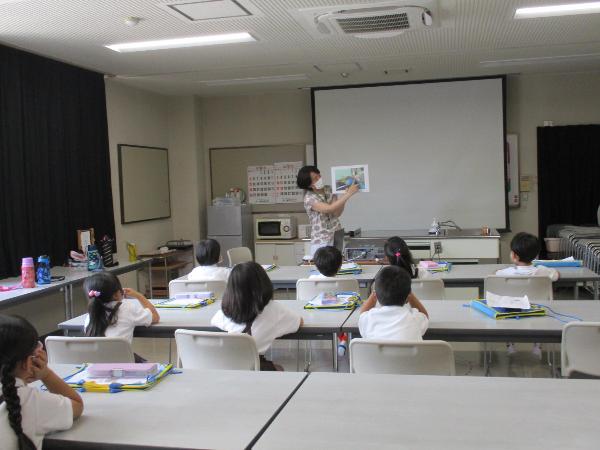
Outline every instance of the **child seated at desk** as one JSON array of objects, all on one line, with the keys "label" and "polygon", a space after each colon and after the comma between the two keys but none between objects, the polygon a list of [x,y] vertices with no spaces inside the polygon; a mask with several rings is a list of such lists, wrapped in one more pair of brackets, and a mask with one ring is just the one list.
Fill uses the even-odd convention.
[{"label": "child seated at desk", "polygon": [[199,281],[220,280],[227,281],[230,273],[230,269],[225,267],[219,267],[218,264],[222,261],[220,244],[215,239],[209,239],[198,242],[196,252],[196,259],[199,265],[188,274],[188,280],[193,281]]},{"label": "child seated at desk", "polygon": [[[531,263],[538,255],[541,249],[540,243],[537,237],[531,234],[524,232],[520,232],[515,235],[511,241],[511,251],[510,256],[514,265],[497,271],[495,275],[504,276],[524,276],[531,277],[535,276],[548,277],[554,282],[558,280],[560,274],[555,269],[542,266],[535,266]],[[535,343],[531,353],[540,360],[542,356],[542,351],[540,343]],[[510,356],[516,352],[515,345],[511,342],[507,344],[507,352]]]},{"label": "child seated at desk", "polygon": [[[88,313],[85,319],[84,328],[86,336],[97,337],[117,337],[124,338],[131,344],[133,340],[133,334],[136,326],[146,326],[159,322],[160,317],[155,307],[144,295],[130,288],[122,288],[120,281],[115,275],[109,272],[99,272],[85,279],[83,289],[89,299]],[[144,362],[143,358],[135,354],[136,362]]]},{"label": "child seated at desk", "polygon": [[302,317],[279,303],[271,301],[273,294],[273,286],[265,270],[258,264],[254,262],[245,262],[236,265],[231,271],[230,277],[225,291],[223,295],[221,310],[216,313],[210,321],[213,326],[230,333],[246,333],[254,338],[260,358],[261,370],[283,370],[271,361],[267,360],[264,355],[275,339],[284,335],[296,332],[303,323]]},{"label": "child seated at desk", "polygon": [[384,253],[390,265],[394,265],[404,269],[409,274],[412,279],[421,279],[431,277],[430,273],[425,269],[416,267],[412,254],[408,246],[404,240],[397,236],[392,236],[384,243]]},{"label": "child seated at desk", "polygon": [[[407,271],[397,266],[389,266],[384,268],[376,275],[373,292],[360,308],[358,325],[361,336],[367,339],[384,339],[410,341],[420,341],[428,326],[428,313],[422,304],[411,291],[411,278]],[[376,307],[377,301],[382,306]]]},{"label": "child seated at desk", "polygon": [[337,274],[342,265],[342,254],[338,249],[332,246],[326,246],[318,249],[315,253],[314,258],[314,262],[320,274],[313,274],[309,276],[309,279],[313,279],[334,278]]},{"label": "child seated at desk", "polygon": [[[26,320],[17,316],[0,315],[0,382],[2,386],[2,395],[0,399],[0,449],[32,450],[41,449],[44,436],[48,433],[72,428],[73,420],[81,416],[83,409],[83,402],[79,394],[69,386],[47,366],[47,356],[42,344],[38,340],[38,334],[34,327]],[[41,391],[39,388],[29,387],[28,384],[39,380],[46,386],[48,392]]]}]

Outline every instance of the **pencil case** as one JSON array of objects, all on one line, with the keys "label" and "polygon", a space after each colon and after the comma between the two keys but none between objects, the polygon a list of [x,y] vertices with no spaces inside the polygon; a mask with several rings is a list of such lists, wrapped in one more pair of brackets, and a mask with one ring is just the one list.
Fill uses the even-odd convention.
[{"label": "pencil case", "polygon": [[97,378],[145,378],[151,376],[156,375],[158,371],[158,364],[154,363],[99,363],[95,364],[90,364],[88,368],[88,373],[90,377]]}]

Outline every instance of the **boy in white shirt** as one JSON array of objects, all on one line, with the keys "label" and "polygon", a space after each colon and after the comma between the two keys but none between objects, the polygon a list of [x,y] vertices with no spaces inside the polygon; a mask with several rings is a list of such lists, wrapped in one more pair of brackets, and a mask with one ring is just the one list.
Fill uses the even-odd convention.
[{"label": "boy in white shirt", "polygon": [[220,256],[221,250],[220,245],[215,239],[209,239],[198,242],[196,252],[196,259],[199,265],[188,274],[188,280],[193,281],[197,281],[220,280],[227,281],[229,277],[230,269],[225,267],[219,267],[218,264],[221,260]]},{"label": "boy in white shirt", "polygon": [[[409,341],[421,341],[428,326],[428,314],[425,308],[411,291],[411,277],[405,270],[397,266],[389,266],[384,268],[378,273],[374,283],[374,291],[360,309],[360,315],[358,323],[360,333],[363,338],[370,339],[383,339]],[[377,302],[382,306],[375,307]]]},{"label": "boy in white shirt", "polygon": [[315,253],[314,258],[314,262],[320,274],[311,274],[308,279],[312,279],[335,278],[342,265],[342,260],[343,260],[341,252],[335,247],[331,246],[326,246],[318,249]]},{"label": "boy in white shirt", "polygon": [[[520,232],[515,235],[511,241],[511,259],[515,265],[497,271],[495,275],[504,276],[524,276],[531,277],[535,276],[548,277],[554,282],[558,280],[560,274],[555,269],[542,266],[535,266],[531,263],[538,255],[541,249],[540,243],[537,237],[531,234],[524,232]],[[541,359],[542,353],[541,345],[535,342],[532,352],[537,358]],[[507,344],[507,352],[510,356],[516,352],[515,345],[511,342]]]}]

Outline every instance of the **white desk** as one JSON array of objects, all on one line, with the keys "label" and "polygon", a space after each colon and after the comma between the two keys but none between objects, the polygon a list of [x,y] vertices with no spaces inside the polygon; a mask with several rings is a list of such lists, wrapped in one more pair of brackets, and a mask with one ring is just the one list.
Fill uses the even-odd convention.
[{"label": "white desk", "polygon": [[[93,273],[80,269],[59,266],[51,267],[51,272],[53,276],[65,276],[65,279],[61,281],[56,281],[46,285],[37,285],[33,288],[23,288],[5,292],[0,292],[0,309],[17,304],[33,300],[58,290],[64,292],[65,304],[65,317],[69,318],[73,316],[73,289],[75,285],[80,284]],[[104,269],[117,275],[140,269],[151,264],[151,259],[146,259],[133,262],[121,262],[119,265]],[[21,283],[20,277],[14,277],[0,280],[0,285],[10,286]]]},{"label": "white desk", "polygon": [[[205,307],[194,309],[159,309],[160,322],[147,327],[136,327],[134,334],[137,337],[160,337],[173,338],[175,329],[182,328],[200,331],[220,331],[210,324],[210,320],[220,308],[220,299]],[[318,335],[327,334],[327,339],[331,338],[331,333],[337,333],[352,312],[348,310],[325,311],[321,310],[304,310],[305,302],[293,300],[272,300],[295,311],[303,317],[304,323],[298,332],[284,337],[292,339],[314,338]],[[67,334],[81,334],[83,331],[85,314],[61,323],[57,326]]]},{"label": "white desk", "polygon": [[[458,286],[465,287],[478,286],[481,294],[483,291],[483,286],[485,277],[493,275],[499,270],[511,266],[507,264],[454,264],[449,272],[441,272],[433,274],[433,278],[438,278],[443,280],[446,287]],[[594,299],[599,299],[600,291],[600,275],[585,267],[561,267],[556,269],[559,273],[559,279],[553,284],[557,286],[574,286],[575,292],[575,300],[578,296],[577,282],[592,282],[594,287]]]},{"label": "white desk", "polygon": [[[182,374],[172,374],[148,391],[113,394],[83,393],[84,409],[83,416],[75,422],[71,430],[48,435],[44,442],[44,449],[88,448],[113,450],[138,448],[169,449],[175,448],[196,449],[245,449],[268,422],[307,374],[290,372],[210,371],[184,370]],[[62,375],[68,374],[75,366],[52,366]]]},{"label": "white desk", "polygon": [[332,450],[360,449],[461,450],[580,449],[597,449],[600,441],[600,428],[598,424],[600,405],[597,380],[578,380],[421,376],[338,374],[312,372],[253,448],[259,450],[326,448]]},{"label": "white desk", "polygon": [[[542,317],[531,317],[520,319],[511,319],[495,320],[474,309],[465,306],[469,301],[443,300],[422,301],[430,316],[429,326],[425,338],[453,341],[480,342],[495,342],[509,340],[515,342],[561,342],[562,330],[565,324],[557,319],[548,316]],[[559,313],[566,314],[581,318],[586,321],[600,321],[600,302],[593,301],[563,300],[544,303]],[[342,331],[351,333],[358,337],[358,310],[354,311],[342,327]],[[559,317],[563,320],[570,321],[568,317]]]},{"label": "white desk", "polygon": [[[295,289],[297,280],[303,278],[308,278],[311,274],[311,270],[315,270],[315,266],[278,266],[277,268],[267,273],[272,282],[275,289]],[[379,265],[362,265],[362,273],[354,275],[345,275],[340,277],[345,278],[353,278],[358,280],[360,287],[368,287],[373,281],[376,275],[383,266]]]}]

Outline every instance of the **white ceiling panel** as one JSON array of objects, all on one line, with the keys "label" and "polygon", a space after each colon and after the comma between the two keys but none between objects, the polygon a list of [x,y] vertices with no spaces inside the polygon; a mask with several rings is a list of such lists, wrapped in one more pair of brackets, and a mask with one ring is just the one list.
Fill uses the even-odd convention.
[{"label": "white ceiling panel", "polygon": [[[410,31],[394,38],[361,39],[350,36],[313,37],[298,21],[296,11],[308,8],[330,7],[339,9],[343,5],[373,5],[380,2],[363,0],[235,0],[253,15],[192,21],[179,18],[165,10],[167,3],[194,3],[194,0],[36,0],[0,1],[0,43],[22,49],[115,76],[127,83],[165,93],[211,95],[347,83],[358,83],[491,74],[489,73],[600,70],[599,60],[569,60],[568,64],[528,64],[497,68],[482,67],[482,61],[600,53],[600,14],[516,20],[512,16],[517,7],[574,2],[569,0],[437,0],[437,27]],[[103,46],[109,44],[236,32],[249,31],[258,41],[248,43],[123,54],[116,53]],[[197,81],[292,75],[307,74],[307,80],[295,80],[254,86],[244,83],[240,86],[207,86]],[[347,79],[334,72],[317,72],[314,65],[337,67],[357,65],[363,70],[350,73]],[[137,26],[128,27],[123,20],[132,16],[143,19]],[[404,2],[404,4],[419,4],[418,0]]]}]

